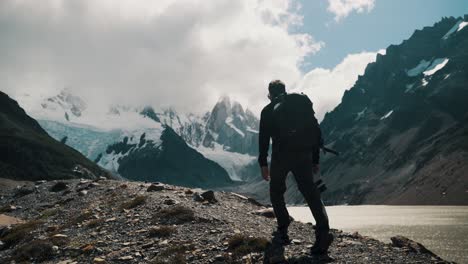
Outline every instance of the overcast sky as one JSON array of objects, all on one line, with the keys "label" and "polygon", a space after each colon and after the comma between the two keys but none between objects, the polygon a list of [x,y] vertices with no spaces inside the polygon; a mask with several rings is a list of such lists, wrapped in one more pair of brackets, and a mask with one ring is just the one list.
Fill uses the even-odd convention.
[{"label": "overcast sky", "polygon": [[[338,104],[345,89],[350,88],[369,62],[374,61],[376,52],[395,42],[395,38],[406,38],[419,26],[420,20],[405,25],[399,24],[392,38],[374,34],[368,34],[369,44],[361,39],[358,45],[352,36],[345,40],[340,38],[341,30],[362,32],[362,19],[367,19],[368,25],[389,22],[385,20],[379,21],[372,15],[384,1],[387,6],[390,0],[331,0],[309,1],[279,0],[157,0],[44,0],[38,1],[0,0],[0,89],[15,97],[24,94],[50,96],[65,88],[82,97],[90,104],[105,107],[111,104],[170,106],[181,112],[202,112],[210,109],[220,96],[229,95],[257,113],[267,101],[267,83],[273,79],[283,79],[290,90],[306,92],[313,99],[319,118]],[[431,25],[445,15],[459,15],[467,6],[456,1],[429,0],[425,7],[450,2],[453,9],[430,12],[430,16],[415,14],[426,18],[427,25]],[[400,14],[389,14],[395,19]],[[375,37],[384,41],[374,41]]]}]

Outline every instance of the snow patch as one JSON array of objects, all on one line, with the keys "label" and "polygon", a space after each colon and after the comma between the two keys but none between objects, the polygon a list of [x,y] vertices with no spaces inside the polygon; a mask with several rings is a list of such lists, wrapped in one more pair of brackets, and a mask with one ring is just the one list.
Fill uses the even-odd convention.
[{"label": "snow patch", "polygon": [[428,82],[425,77],[424,79],[423,77],[422,82],[422,86],[427,86]]},{"label": "snow patch", "polygon": [[392,115],[392,114],[394,110],[392,110],[390,111],[379,119],[382,120],[383,120],[387,118],[391,115]]},{"label": "snow patch", "polygon": [[457,32],[461,30],[468,25],[468,22],[463,21],[463,22],[458,25],[458,27]]},{"label": "snow patch", "polygon": [[435,59],[432,63],[423,73],[425,76],[429,76],[432,75],[443,68],[448,63],[449,59],[447,58],[437,58],[439,59]]},{"label": "snow patch", "polygon": [[215,142],[213,148],[209,148],[201,146],[195,149],[204,155],[207,158],[217,163],[227,171],[231,179],[235,181],[240,181],[242,180],[240,171],[251,163],[255,161],[256,157],[247,154],[243,154],[235,152],[230,152],[224,149],[223,146]]},{"label": "snow patch", "polygon": [[411,77],[414,77],[420,74],[430,65],[430,61],[422,60],[421,60],[419,64],[415,67],[407,71],[407,75]]},{"label": "snow patch", "polygon": [[[454,33],[457,31],[461,30],[460,27],[461,23],[462,25],[463,21],[464,20],[460,20],[441,38],[445,40],[447,39]],[[461,27],[462,29],[464,26]]]},{"label": "snow patch", "polygon": [[245,134],[233,124],[232,123],[233,120],[232,117],[227,117],[225,123],[239,134],[243,137],[245,137]]}]

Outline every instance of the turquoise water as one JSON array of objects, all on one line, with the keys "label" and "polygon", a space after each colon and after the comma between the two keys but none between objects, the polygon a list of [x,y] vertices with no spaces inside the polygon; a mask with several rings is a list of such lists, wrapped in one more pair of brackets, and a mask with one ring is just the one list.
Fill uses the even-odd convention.
[{"label": "turquoise water", "polygon": [[[468,206],[383,206],[366,205],[362,206],[331,206],[327,208],[331,227],[350,232],[358,231],[360,234],[372,237],[390,244],[390,237],[397,235],[402,235],[421,243],[436,254],[447,260],[454,261],[458,263],[468,263]],[[314,222],[311,213],[307,207],[289,207],[290,214],[298,221],[307,222]]]}]

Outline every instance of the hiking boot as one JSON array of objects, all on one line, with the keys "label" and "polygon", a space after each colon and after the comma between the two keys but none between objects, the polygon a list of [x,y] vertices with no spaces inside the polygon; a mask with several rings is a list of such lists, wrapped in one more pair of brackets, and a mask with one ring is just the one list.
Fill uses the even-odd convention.
[{"label": "hiking boot", "polygon": [[287,233],[287,229],[286,231],[282,230],[277,230],[272,233],[273,237],[272,241],[278,243],[276,244],[285,245],[290,245],[292,240],[289,237]]},{"label": "hiking boot", "polygon": [[327,233],[327,234],[317,236],[316,240],[314,244],[310,250],[310,254],[313,255],[321,255],[326,254],[328,253],[328,249],[333,241],[334,238],[332,234],[331,233]]}]

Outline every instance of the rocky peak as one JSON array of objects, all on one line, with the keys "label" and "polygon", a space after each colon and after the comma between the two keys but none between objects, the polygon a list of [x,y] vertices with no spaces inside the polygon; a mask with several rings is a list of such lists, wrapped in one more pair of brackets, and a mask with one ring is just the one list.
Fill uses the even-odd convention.
[{"label": "rocky peak", "polygon": [[[384,203],[390,200],[402,202],[399,197],[404,193],[410,201],[405,203],[422,203],[421,197],[414,194],[422,192],[422,183],[431,177],[434,183],[428,183],[424,186],[426,192],[431,192],[433,203],[460,203],[462,188],[437,182],[447,181],[452,175],[441,176],[435,173],[423,172],[425,167],[432,166],[434,170],[441,161],[437,155],[448,156],[466,152],[458,137],[454,136],[444,144],[452,149],[448,151],[434,139],[446,134],[456,135],[464,126],[467,111],[466,99],[467,94],[468,70],[466,47],[468,43],[468,27],[460,27],[462,18],[445,18],[433,26],[418,30],[407,40],[398,45],[392,45],[387,48],[385,55],[378,55],[376,62],[368,65],[363,76],[359,77],[355,85],[344,93],[341,103],[331,112],[326,114],[321,126],[325,140],[343,154],[338,158],[324,158],[323,170],[331,187],[325,196],[332,202],[345,203]],[[454,166],[454,176],[464,168]],[[441,193],[447,193],[446,188],[450,188],[450,197]]]},{"label": "rocky peak", "polygon": [[87,107],[87,105],[84,100],[80,97],[73,94],[69,89],[65,88],[65,89],[61,90],[59,94],[55,96],[47,98],[41,103],[42,108],[48,110],[58,112],[62,112],[63,110],[63,115],[68,122],[72,117],[80,117]]}]

